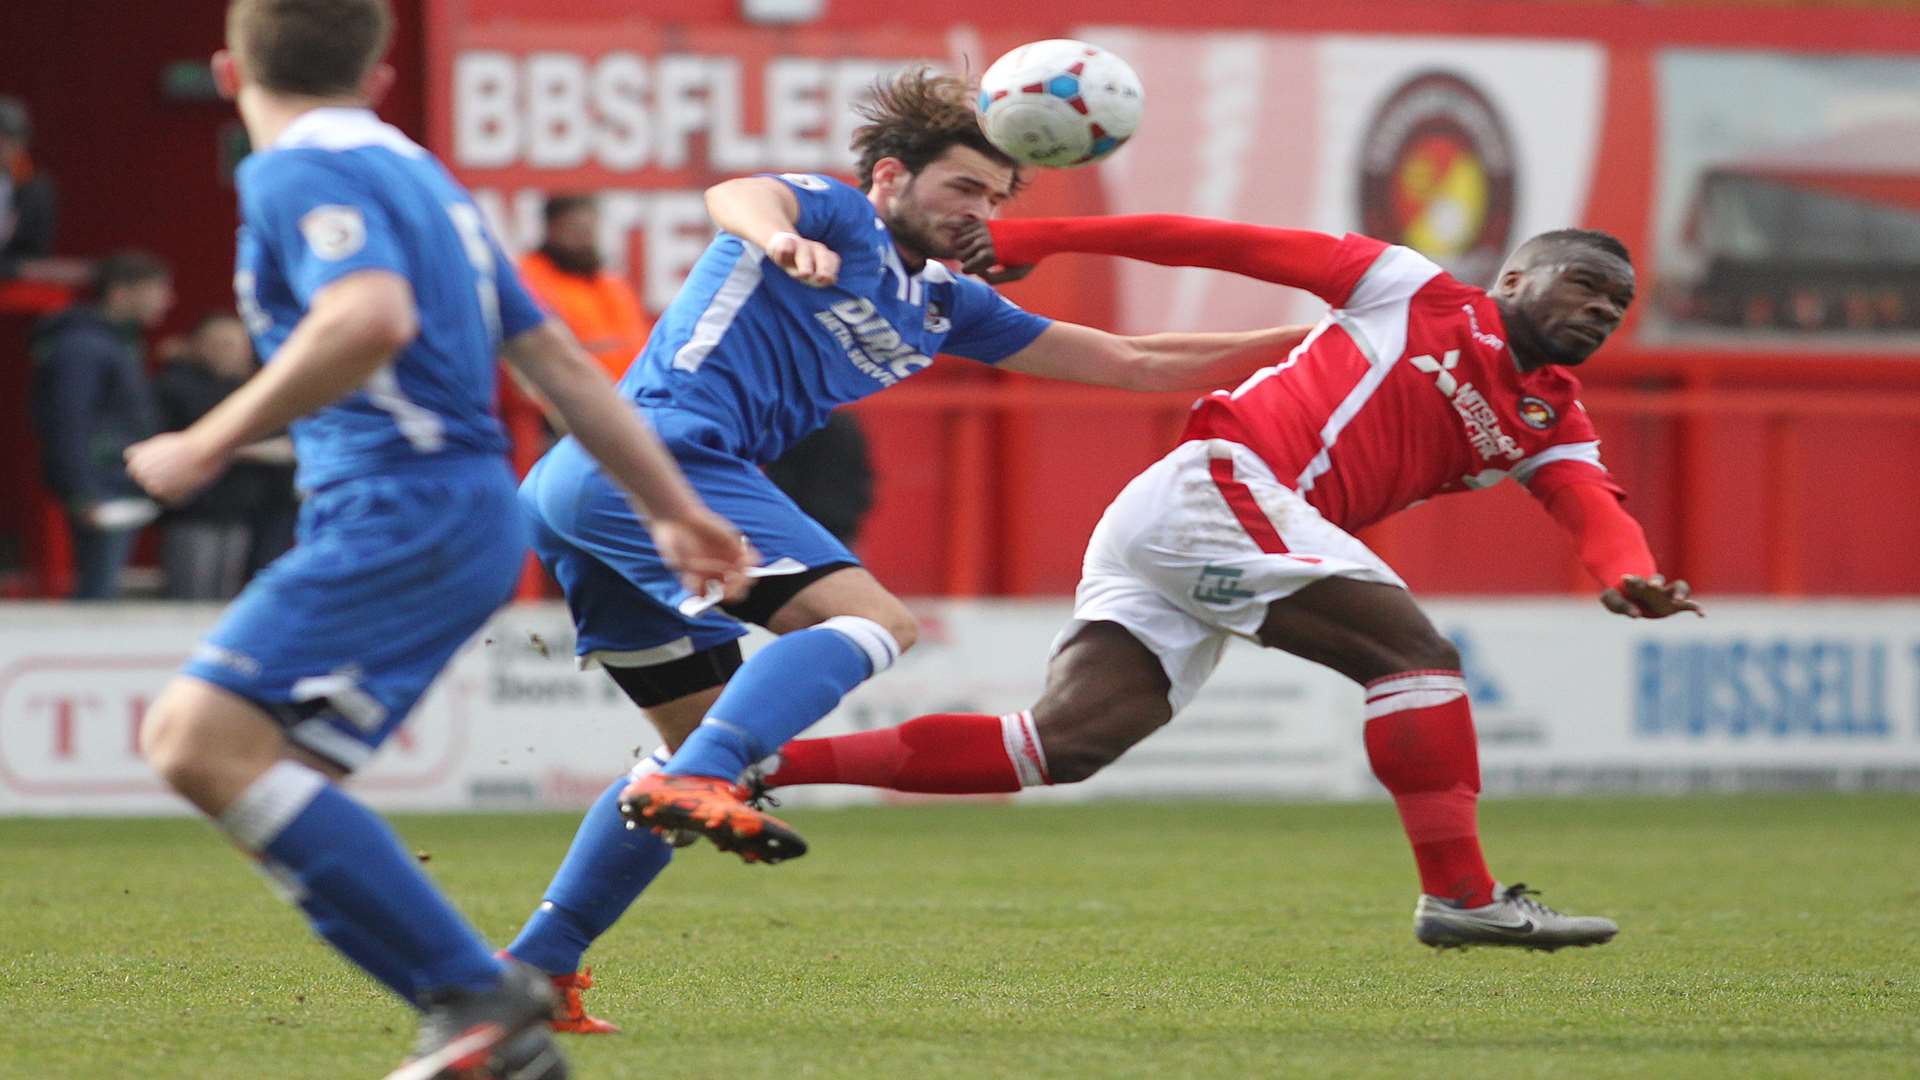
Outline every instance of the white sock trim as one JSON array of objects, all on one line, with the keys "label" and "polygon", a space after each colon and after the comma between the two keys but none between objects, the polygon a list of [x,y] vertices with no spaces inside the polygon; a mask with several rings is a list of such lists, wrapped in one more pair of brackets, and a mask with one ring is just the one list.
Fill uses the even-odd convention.
[{"label": "white sock trim", "polygon": [[309,767],[292,761],[280,761],[260,776],[219,816],[218,825],[241,847],[255,853],[262,852],[327,787],[328,779]]},{"label": "white sock trim", "polygon": [[861,616],[840,615],[831,617],[817,624],[815,629],[832,630],[847,638],[863,651],[870,661],[873,676],[882,673],[895,663],[901,652],[898,642],[886,628],[875,621]]},{"label": "white sock trim", "polygon": [[1433,707],[1466,697],[1465,689],[1439,690],[1438,689],[1409,691],[1370,699],[1365,706],[1365,719],[1369,720],[1399,712]]},{"label": "white sock trim", "polygon": [[633,765],[629,774],[632,779],[637,780],[662,770],[670,757],[670,753],[665,745],[661,745],[648,755],[642,758]]},{"label": "white sock trim", "polygon": [[1419,672],[1383,679],[1366,687],[1366,698],[1371,701],[1390,695],[1413,691],[1436,690],[1456,690],[1464,693],[1467,687],[1463,675],[1432,672]]},{"label": "white sock trim", "polygon": [[1000,716],[1004,748],[1015,769],[1017,777],[1023,787],[1046,786],[1052,783],[1047,769],[1044,752],[1029,711]]}]

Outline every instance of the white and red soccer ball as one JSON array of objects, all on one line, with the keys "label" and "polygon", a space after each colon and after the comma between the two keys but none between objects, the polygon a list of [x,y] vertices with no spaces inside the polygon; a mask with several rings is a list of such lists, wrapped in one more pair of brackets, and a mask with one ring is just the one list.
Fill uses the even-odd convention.
[{"label": "white and red soccer ball", "polygon": [[1049,39],[1018,46],[995,61],[981,77],[978,109],[983,130],[994,146],[1021,162],[1060,168],[1084,164],[1111,154],[1135,132],[1142,115],[1145,97],[1138,76],[1124,60],[1104,49],[1077,40]]}]

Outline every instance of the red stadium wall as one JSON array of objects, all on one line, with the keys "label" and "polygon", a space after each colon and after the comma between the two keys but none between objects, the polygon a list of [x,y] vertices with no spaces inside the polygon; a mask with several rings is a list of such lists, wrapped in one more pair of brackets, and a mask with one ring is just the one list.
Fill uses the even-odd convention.
[{"label": "red stadium wall", "polygon": [[[183,331],[205,311],[232,307],[233,237],[238,222],[233,192],[222,174],[221,131],[237,121],[229,104],[217,101],[169,101],[162,94],[162,71],[171,62],[206,58],[221,42],[226,0],[172,0],[164,9],[132,17],[125,5],[97,0],[9,0],[0,33],[0,93],[20,96],[32,110],[36,130],[32,154],[37,166],[55,177],[61,199],[57,247],[62,254],[97,256],[122,247],[147,247],[173,264],[179,301],[161,334]],[[38,460],[25,403],[30,369],[23,350],[32,313],[0,311],[0,472],[0,595],[58,595],[65,590],[65,530],[40,489]],[[398,17],[393,62],[406,73],[382,107],[385,115],[413,131],[424,128],[421,0],[389,0]],[[9,538],[23,567],[7,574]]]},{"label": "red stadium wall", "polygon": [[[1920,481],[1899,463],[1920,446],[1920,359],[1911,342],[1826,350],[1820,356],[1723,343],[1701,348],[1666,345],[1630,326],[1585,375],[1608,456],[1665,563],[1712,592],[1871,593],[1920,592],[1920,576],[1907,553],[1920,534]],[[1149,0],[1063,0],[1038,17],[955,27],[950,10],[869,0],[831,0],[826,19],[798,30],[745,30],[732,0],[678,4],[640,39],[622,22],[641,10],[625,0],[588,0],[556,13],[539,0],[436,0],[429,102],[436,146],[450,148],[451,55],[468,48],[566,50],[588,62],[612,49],[700,54],[728,45],[742,56],[740,132],[764,131],[755,67],[769,55],[964,55],[978,66],[1011,44],[1085,25],[1213,31],[1417,35],[1593,44],[1604,51],[1604,98],[1587,198],[1568,211],[1580,224],[1611,229],[1644,254],[1659,249],[1657,172],[1663,51],[1677,47],[1920,54],[1920,18],[1908,13],[1687,9],[1551,4],[1405,3],[1314,5],[1237,0],[1180,8]],[[1184,413],[1184,400],[1143,401],[1002,377],[949,359],[923,377],[860,405],[880,466],[879,502],[861,551],[881,578],[903,592],[1030,595],[1068,592],[1076,580],[1082,540],[1115,490],[1171,443]],[[1372,530],[1367,537],[1419,588],[1437,593],[1590,591],[1554,525],[1517,489],[1442,500]],[[1009,292],[1027,307],[1099,326],[1124,324],[1130,315],[1113,262],[1061,258]],[[1022,216],[1110,211],[1109,196],[1088,170],[1043,175],[1014,210]],[[613,184],[706,183],[697,156],[677,173],[569,174]],[[525,160],[503,170],[463,172],[475,185],[541,185],[541,170]],[[1310,143],[1331,133],[1284,115],[1261,137]],[[1661,289],[1659,260],[1643,258],[1642,297]],[[1148,124],[1178,116],[1165,93],[1148,106]],[[1134,169],[1180,167],[1164,158],[1143,166],[1136,142]]]},{"label": "red stadium wall", "polygon": [[[1647,344],[1631,328],[1584,375],[1609,458],[1665,562],[1711,592],[1920,593],[1920,574],[1910,555],[1920,530],[1920,428],[1920,356],[1894,346],[1808,353]],[[1022,382],[949,359],[910,384],[861,406],[881,470],[879,500],[862,552],[882,578],[904,593],[1056,594],[1072,588],[1083,538],[1112,492],[1170,443],[1184,407],[1178,399],[1143,401]],[[226,301],[235,210],[218,173],[217,133],[232,117],[221,103],[169,104],[159,94],[162,64],[204,54],[218,39],[224,0],[178,0],[164,17],[131,22],[120,4],[17,0],[0,41],[0,90],[28,98],[42,132],[35,155],[63,185],[63,250],[92,255],[129,243],[158,249],[177,264],[182,298],[173,326]],[[1659,50],[1673,45],[1920,55],[1920,16],[1903,12],[1682,9],[1459,2],[1316,5],[1235,0],[1179,7],[1149,0],[1060,0],[1039,20],[969,38],[983,60],[1009,44],[1086,24],[1314,33],[1486,35],[1597,42],[1607,49],[1602,141],[1581,223],[1615,230],[1642,252],[1658,247],[1653,168]],[[441,50],[463,19],[672,20],[653,32],[667,49],[699,36],[830,56],[857,40],[893,39],[931,55],[947,51],[952,16],[927,7],[870,0],[832,0],[823,26],[802,32],[743,29],[735,0],[650,4],[624,0],[575,0],[559,12],[545,0],[396,0],[400,84],[382,111],[416,135],[433,138],[447,66]],[[1547,592],[1586,588],[1554,526],[1515,489],[1421,506],[1367,536],[1420,589],[1436,592]],[[0,323],[0,449],[14,465],[0,474],[0,529],[38,543],[18,320]],[[1097,259],[1058,259],[1011,293],[1035,310],[1100,325],[1123,319],[1114,267]],[[1019,206],[1022,215],[1106,210],[1099,187],[1066,173],[1043,178]],[[87,42],[85,72],[75,71],[76,49],[46,44]],[[1644,297],[1659,287],[1656,272],[1641,284]]]}]

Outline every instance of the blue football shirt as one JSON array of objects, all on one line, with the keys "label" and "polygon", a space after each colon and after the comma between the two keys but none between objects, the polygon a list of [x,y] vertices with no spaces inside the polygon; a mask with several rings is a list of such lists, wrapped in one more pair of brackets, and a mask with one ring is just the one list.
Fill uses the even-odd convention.
[{"label": "blue football shirt", "polygon": [[410,281],[419,314],[419,335],[360,389],[292,424],[301,486],[310,490],[350,477],[389,472],[431,458],[503,454],[507,441],[495,415],[497,355],[502,341],[538,325],[545,317],[488,231],[471,197],[431,154],[366,109],[324,108],[301,114],[272,146],[247,158],[237,173],[241,210],[235,289],[240,309],[263,360],[269,364],[320,289],[349,274],[370,269],[395,272]]},{"label": "blue football shirt", "polygon": [[1029,345],[1052,321],[1024,311],[978,280],[962,277],[931,261],[917,272],[908,272],[885,225],[864,193],[836,179],[787,173],[777,178],[791,187],[800,205],[796,233],[834,249],[843,259],[836,286],[817,289],[790,278],[757,247],[723,231],[709,245],[619,385],[624,393],[655,413],[663,431],[681,431],[689,419],[710,430],[727,451],[760,464],[774,460],[801,438],[822,426],[831,410],[874,393],[925,369],[940,352],[993,363]]}]

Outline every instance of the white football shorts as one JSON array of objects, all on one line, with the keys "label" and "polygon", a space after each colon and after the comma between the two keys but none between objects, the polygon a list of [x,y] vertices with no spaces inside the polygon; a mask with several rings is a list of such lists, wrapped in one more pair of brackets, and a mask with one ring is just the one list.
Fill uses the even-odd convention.
[{"label": "white football shorts", "polygon": [[1326,577],[1346,577],[1406,588],[1404,581],[1362,542],[1328,521],[1300,495],[1277,480],[1268,466],[1248,447],[1218,439],[1187,441],[1133,479],[1108,507],[1089,540],[1072,620],[1055,641],[1055,652],[1089,622],[1111,621],[1124,627],[1158,656],[1171,683],[1169,698],[1175,713],[1192,700],[1218,663],[1231,635],[1252,639],[1267,616],[1267,605]]}]

